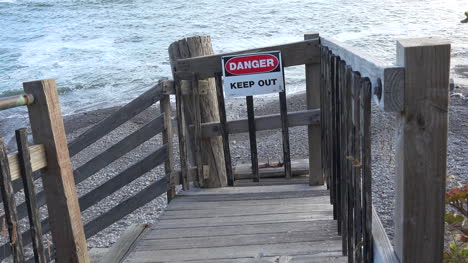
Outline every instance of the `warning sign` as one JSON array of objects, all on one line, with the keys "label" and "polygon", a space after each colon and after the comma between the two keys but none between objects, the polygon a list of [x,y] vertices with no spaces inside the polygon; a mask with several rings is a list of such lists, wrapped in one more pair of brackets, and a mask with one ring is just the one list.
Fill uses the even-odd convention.
[{"label": "warning sign", "polygon": [[272,93],[276,93],[284,91],[284,87],[283,70],[281,58],[281,53],[277,51],[225,56],[221,58],[224,80],[224,89],[226,97],[235,97],[256,95]]}]

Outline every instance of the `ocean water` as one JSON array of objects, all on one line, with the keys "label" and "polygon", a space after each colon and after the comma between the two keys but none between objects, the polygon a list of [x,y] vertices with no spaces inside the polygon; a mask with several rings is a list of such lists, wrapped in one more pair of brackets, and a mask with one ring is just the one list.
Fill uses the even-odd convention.
[{"label": "ocean water", "polygon": [[[460,24],[468,7],[468,0],[378,0],[266,0],[262,1],[246,0],[193,0],[189,1],[175,0],[168,1],[156,0],[44,0],[40,1],[24,0],[0,0],[0,97],[21,93],[23,81],[50,78],[56,78],[64,115],[111,106],[124,104],[152,86],[159,78],[171,76],[167,48],[175,40],[194,35],[211,35],[215,52],[225,52],[302,40],[304,33],[318,32],[322,35],[334,38],[363,49],[389,63],[394,63],[396,39],[426,36],[440,36],[448,39],[453,43],[452,60],[452,77],[458,82],[468,82],[457,74],[457,70],[468,63],[468,24]],[[286,74],[288,92],[294,92],[304,89],[303,67],[289,68]],[[24,109],[0,112],[0,118],[12,118],[24,114]]]}]

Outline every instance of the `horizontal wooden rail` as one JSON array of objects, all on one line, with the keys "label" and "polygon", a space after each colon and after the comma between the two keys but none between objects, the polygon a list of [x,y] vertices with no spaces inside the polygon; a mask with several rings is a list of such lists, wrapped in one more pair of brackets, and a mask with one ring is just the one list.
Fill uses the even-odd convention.
[{"label": "horizontal wooden rail", "polygon": [[[83,211],[102,200],[114,192],[141,176],[147,172],[163,163],[168,158],[167,151],[167,145],[163,145],[161,148],[149,155],[147,157],[131,166],[119,174],[103,184],[79,198],[80,210]],[[0,247],[0,260],[11,255],[10,243],[8,243]],[[41,221],[42,233],[45,234],[50,231],[49,220],[46,218]],[[31,243],[31,232],[28,230],[22,233],[22,237],[25,245]],[[43,192],[41,192],[37,199],[41,201],[42,206],[45,202]],[[22,214],[18,214],[19,219],[27,215],[25,209],[19,206],[18,209],[22,208]]]},{"label": "horizontal wooden rail", "polygon": [[[34,145],[29,147],[30,154],[31,158],[31,164],[33,172],[45,168],[47,165],[46,155],[45,152],[44,145]],[[18,153],[15,153],[8,155],[8,159],[11,176],[12,181],[16,180],[20,178],[21,178],[20,173],[20,169],[18,157]]]},{"label": "horizontal wooden rail", "polygon": [[[309,173],[309,164],[308,159],[302,159],[298,160],[291,160],[291,172],[292,176],[296,176],[305,175]],[[279,167],[267,167],[259,169],[259,177],[264,178],[283,177],[285,176],[284,167],[283,166]],[[240,164],[235,166],[233,174],[234,174],[235,179],[253,179],[254,177],[251,171],[251,164]],[[267,163],[259,162],[259,166],[263,166]]]},{"label": "horizontal wooden rail", "polygon": [[163,88],[161,83],[158,84],[118,110],[111,115],[80,135],[79,137],[69,144],[70,157],[74,156],[82,150],[98,140],[119,126],[160,100]]},{"label": "horizontal wooden rail", "polygon": [[[92,159],[75,170],[74,169],[75,185],[80,183],[94,174],[117,159],[121,157],[144,142],[161,132],[163,128],[163,115],[159,115],[159,116],[140,129],[131,134]],[[18,218],[21,219],[27,216],[27,211],[26,202],[20,203],[17,208]],[[36,196],[38,207],[42,207],[46,202],[44,191],[39,191]],[[33,149],[31,149],[31,158],[33,161]],[[4,215],[0,216],[0,221],[4,219]],[[34,152],[40,152],[37,148]]]},{"label": "horizontal wooden rail", "polygon": [[[308,110],[293,112],[288,112],[288,127],[303,126],[312,125],[316,125],[320,124],[320,110],[316,109],[312,110]],[[255,119],[255,125],[256,131],[266,130],[273,129],[278,129],[282,127],[281,122],[281,118],[280,114],[273,114],[257,117]],[[236,120],[227,122],[227,129],[229,134],[248,132],[248,119],[240,119]],[[213,122],[209,123],[202,123],[202,137],[221,136],[221,124],[218,122]]]},{"label": "horizontal wooden rail", "polygon": [[335,55],[340,57],[340,59],[345,61],[347,65],[351,66],[354,71],[358,71],[361,75],[362,78],[368,77],[372,83],[373,89],[373,96],[374,100],[382,110],[390,112],[399,112],[403,110],[404,90],[404,67],[388,65],[380,60],[371,56],[363,51],[350,46],[330,38],[320,37],[320,44],[328,48]]},{"label": "horizontal wooden rail", "polygon": [[120,203],[106,212],[85,225],[85,230],[86,238],[92,237],[96,234],[137,209],[143,206],[154,199],[167,191],[168,187],[168,176],[164,176],[164,177],[153,183],[133,196]]},{"label": "horizontal wooden rail", "polygon": [[[163,80],[163,94],[166,95],[176,95],[175,87],[174,82],[173,80]],[[182,96],[183,95],[189,95],[193,94],[192,89],[192,82],[188,80],[183,80],[179,81],[181,82],[180,87]],[[204,95],[208,94],[209,84],[208,80],[199,80],[198,83],[198,90],[200,95]]]},{"label": "horizontal wooden rail", "polygon": [[113,193],[119,189],[130,183],[140,177],[154,168],[160,165],[167,160],[168,156],[168,151],[167,145],[163,145],[160,149],[150,154],[146,157],[138,162],[130,166],[126,169],[120,173],[96,188],[89,192],[85,195],[79,198],[80,205],[81,211],[83,211],[97,203]]},{"label": "horizontal wooden rail", "polygon": [[210,77],[214,77],[216,72],[221,72],[221,57],[228,55],[259,52],[272,51],[281,51],[282,57],[282,62],[284,67],[306,64],[313,64],[320,63],[319,38],[297,42],[261,48],[251,49],[229,53],[206,56],[184,59],[177,60],[176,66],[177,72],[193,72],[198,73],[200,79],[205,79]]},{"label": "horizontal wooden rail", "polygon": [[129,135],[117,143],[106,150],[78,168],[74,171],[76,184],[78,184],[84,180],[108,165],[132,150],[143,143],[161,132],[163,128],[164,115],[161,114],[150,122],[140,129]]},{"label": "horizontal wooden rail", "polygon": [[400,262],[388,237],[378,215],[374,207],[372,207],[372,228],[374,256],[374,263],[400,263]]}]

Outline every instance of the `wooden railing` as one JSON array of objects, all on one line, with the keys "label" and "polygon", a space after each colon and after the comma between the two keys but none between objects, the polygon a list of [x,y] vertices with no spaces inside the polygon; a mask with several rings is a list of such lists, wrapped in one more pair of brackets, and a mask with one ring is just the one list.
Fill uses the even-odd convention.
[{"label": "wooden railing", "polygon": [[[343,240],[343,249],[348,255],[349,262],[442,262],[442,256],[444,239],[445,189],[447,150],[448,91],[449,83],[450,45],[447,41],[435,38],[408,39],[397,41],[397,65],[388,65],[361,51],[334,40],[321,37],[322,55],[322,77],[321,110],[323,169],[331,190],[331,195]],[[388,238],[377,214],[372,206],[371,190],[370,121],[370,106],[371,96],[381,109],[388,112],[396,112],[398,124],[396,143],[396,165],[395,250]]]},{"label": "wooden railing", "polygon": [[[306,85],[307,95],[307,110],[295,112],[287,112],[286,91],[279,93],[279,113],[265,116],[255,116],[252,96],[246,96],[246,111],[249,118],[227,121],[220,61],[222,56],[245,53],[272,51],[281,51],[283,67],[306,65],[306,74],[310,80],[320,74],[319,64],[320,59],[318,34],[306,35],[306,40],[299,42],[222,54],[193,57],[183,56],[187,49],[193,48],[197,53],[204,53],[198,49],[201,46],[205,47],[211,44],[208,37],[195,37],[173,43],[169,49],[171,56],[175,81],[175,89],[179,90],[177,102],[178,114],[179,143],[181,150],[182,174],[187,174],[194,170],[195,183],[203,184],[203,171],[197,168],[207,166],[207,160],[201,160],[190,156],[198,157],[202,155],[209,155],[200,150],[204,140],[221,136],[222,153],[225,158],[218,158],[224,163],[224,167],[218,167],[216,170],[225,169],[227,176],[228,185],[233,186],[236,180],[230,156],[229,134],[249,132],[252,180],[260,181],[260,174],[257,149],[256,135],[257,131],[282,128],[283,156],[282,168],[286,178],[290,178],[294,172],[291,162],[289,142],[289,127],[302,126],[308,126],[309,146],[309,184],[314,185],[320,185],[324,183],[320,171],[320,140],[319,119],[320,113],[317,94],[319,88],[314,81],[309,80]],[[213,114],[219,116],[219,121],[202,122],[200,116],[200,107],[204,113],[212,109],[198,102],[207,94],[207,85],[215,95],[204,100],[213,100],[218,111]],[[194,93],[184,95],[182,91],[187,84]],[[190,108],[189,114],[184,108]]]},{"label": "wooden railing", "polygon": [[[82,182],[146,141],[163,131],[163,143],[162,147],[133,164],[117,175],[77,199],[80,211],[84,211],[161,164],[165,163],[165,176],[151,184],[136,194],[84,225],[84,237],[90,238],[125,216],[167,191],[169,201],[175,196],[175,186],[180,181],[178,177],[174,179],[172,157],[172,127],[169,94],[164,81],[160,81],[157,85],[94,126],[75,139],[69,146],[71,156],[75,155],[133,117],[160,100],[161,114],[145,125],[74,170],[74,185]],[[3,177],[4,183],[7,187],[2,188],[5,206],[16,208],[9,210],[5,209],[5,215],[1,216],[0,220],[5,220],[12,226],[16,226],[19,220],[29,215],[31,223],[31,229],[22,233],[12,231],[10,235],[11,242],[0,247],[0,259],[13,255],[17,262],[24,262],[23,246],[33,242],[36,262],[44,262],[56,257],[60,260],[60,245],[52,244],[45,254],[42,244],[42,235],[54,229],[48,218],[41,220],[36,210],[44,205],[52,206],[51,201],[47,199],[44,190],[34,194],[34,188],[28,193],[25,186],[26,202],[20,204],[16,207],[14,200],[14,193],[22,189],[21,181],[26,182],[31,186],[34,180],[41,176],[37,172],[33,177],[32,172],[48,168],[46,155],[48,154],[43,145],[35,145],[28,148],[25,130],[18,131],[18,146],[19,152],[2,159],[2,168],[9,166],[9,172],[9,178]],[[46,259],[50,250],[52,258]],[[7,188],[12,182],[15,187]],[[12,189],[11,194],[5,190]],[[60,202],[59,198],[53,202]],[[56,248],[57,254],[53,253]],[[20,174],[23,180],[19,178]]]}]

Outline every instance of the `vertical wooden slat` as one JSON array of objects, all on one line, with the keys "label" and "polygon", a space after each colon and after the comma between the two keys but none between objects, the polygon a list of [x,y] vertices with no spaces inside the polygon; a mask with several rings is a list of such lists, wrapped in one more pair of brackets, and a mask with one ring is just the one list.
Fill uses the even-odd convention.
[{"label": "vertical wooden slat", "polygon": [[348,255],[348,219],[348,181],[349,177],[347,173],[346,153],[347,149],[347,115],[346,108],[347,104],[346,89],[346,62],[340,59],[338,65],[338,69],[339,79],[337,93],[337,134],[338,141],[337,145],[338,159],[338,172],[340,183],[340,187],[339,189],[341,201],[341,225],[342,229],[341,233],[342,237],[342,247],[344,255]]},{"label": "vertical wooden slat", "polygon": [[[321,167],[320,163],[321,159],[321,136],[320,127],[313,125],[309,125],[308,128],[309,169],[309,185],[323,185],[324,181],[323,173],[321,173]],[[316,109],[320,107],[321,89],[321,64],[314,63],[316,64],[305,64],[306,91],[307,109]],[[303,36],[305,40],[310,39],[318,38],[319,34],[307,34]]]},{"label": "vertical wooden slat", "polygon": [[[326,60],[326,47],[320,47],[320,54],[321,58],[320,69],[320,106],[319,104],[320,111],[320,142],[321,140],[320,147],[321,152],[320,157],[320,165],[321,170],[320,171],[329,191],[329,179],[326,173],[326,150],[325,152],[326,146],[326,141],[325,137],[326,129],[325,130],[326,124],[325,111],[326,107],[324,102],[325,100],[325,88],[327,80],[325,76]],[[310,163],[310,158],[309,161]]]},{"label": "vertical wooden slat", "polygon": [[338,58],[332,54],[332,62],[331,67],[332,71],[332,81],[330,101],[331,107],[331,127],[330,125],[331,133],[330,139],[331,151],[331,156],[330,161],[332,172],[334,187],[334,198],[335,202],[334,209],[334,214],[336,213],[337,224],[338,230],[338,234],[341,234],[341,206],[340,183],[338,174],[337,141],[337,122],[336,118],[337,112],[337,102],[336,104],[338,81],[339,81],[338,66]]},{"label": "vertical wooden slat", "polygon": [[223,90],[223,86],[221,73],[219,72],[215,74],[216,88],[218,102],[220,121],[221,127],[221,131],[223,142],[223,149],[225,158],[225,162],[227,178],[229,186],[234,186],[234,181],[232,169],[232,163],[230,151],[229,136],[227,128],[227,120]]},{"label": "vertical wooden slat", "polygon": [[362,221],[362,199],[361,190],[362,178],[361,174],[362,170],[360,166],[362,166],[361,147],[361,141],[360,130],[361,126],[360,117],[361,110],[360,104],[361,98],[360,94],[361,88],[361,80],[359,72],[353,72],[352,77],[352,83],[353,113],[353,136],[354,140],[353,145],[353,151],[352,156],[355,161],[353,168],[353,172],[355,192],[354,201],[355,199],[354,209],[355,213],[354,220],[354,236],[355,258],[355,262],[362,262],[361,256],[362,254],[362,224],[366,221]]},{"label": "vertical wooden slat", "polygon": [[0,189],[3,201],[4,208],[6,221],[10,238],[10,242],[12,250],[13,257],[14,263],[20,263],[24,262],[24,255],[22,238],[17,215],[15,198],[11,182],[11,178],[8,161],[8,158],[4,142],[4,138],[0,137]]},{"label": "vertical wooden slat", "polygon": [[250,146],[251,154],[251,160],[253,179],[254,182],[259,182],[258,160],[257,151],[256,137],[255,118],[253,100],[253,96],[247,96],[246,99],[248,117],[249,135]]},{"label": "vertical wooden slat", "polygon": [[198,74],[194,73],[192,79],[192,101],[194,116],[193,122],[194,126],[194,137],[193,135],[194,144],[193,142],[195,155],[194,157],[197,172],[198,186],[203,186],[204,177],[203,168],[201,148],[201,122],[200,105],[199,80]]},{"label": "vertical wooden slat", "polygon": [[188,174],[188,168],[186,136],[186,132],[184,112],[184,106],[182,98],[182,94],[180,82],[176,79],[174,82],[176,93],[176,100],[177,120],[178,136],[179,148],[179,152],[181,169],[182,185],[184,190],[188,190],[190,188]]},{"label": "vertical wooden slat", "polygon": [[370,130],[371,120],[371,84],[368,78],[362,79],[361,98],[361,142],[362,154],[361,158],[362,168],[362,174],[363,210],[362,218],[364,222],[363,227],[363,254],[365,258],[365,262],[369,263],[373,262],[372,233],[372,186],[371,184],[372,180],[371,161],[371,134]]},{"label": "vertical wooden slat", "polygon": [[42,237],[42,231],[40,217],[36,199],[36,193],[32,176],[32,170],[27,133],[26,129],[16,130],[16,138],[18,151],[19,163],[24,190],[25,200],[27,206],[29,222],[34,255],[35,262],[42,263],[47,261],[44,253],[44,247]]},{"label": "vertical wooden slat", "polygon": [[47,166],[45,174],[42,178],[44,190],[46,197],[53,240],[56,247],[57,262],[89,262],[89,258],[88,253],[78,200],[73,172],[68,150],[65,132],[55,80],[43,80],[23,83],[24,91],[33,95],[35,99],[34,103],[28,106],[28,110],[34,141],[37,144],[44,144],[47,158]]},{"label": "vertical wooden slat", "polygon": [[346,133],[346,147],[344,159],[346,169],[345,176],[346,174],[347,194],[347,231],[348,263],[354,263],[354,245],[353,241],[354,235],[354,206],[355,202],[354,195],[355,188],[354,183],[354,175],[352,167],[353,167],[352,163],[349,159],[349,157],[352,157],[353,143],[353,138],[352,105],[352,96],[351,92],[352,86],[352,70],[350,66],[346,66],[343,70],[345,71],[345,87],[344,96],[345,110],[343,114],[346,115],[346,121],[345,125]]},{"label": "vertical wooden slat", "polygon": [[284,86],[284,91],[279,93],[280,110],[282,129],[283,154],[283,160],[286,178],[291,178],[291,162],[290,153],[289,130],[288,125],[287,108],[286,93],[286,89]]},{"label": "vertical wooden slat", "polygon": [[164,129],[162,134],[163,144],[167,144],[168,153],[168,157],[164,164],[165,170],[166,175],[169,175],[169,185],[167,193],[168,204],[175,196],[176,192],[172,174],[174,170],[173,150],[172,139],[173,141],[172,120],[172,111],[170,101],[170,95],[162,95],[160,102],[160,110],[164,115]]},{"label": "vertical wooden slat", "polygon": [[445,198],[447,170],[448,107],[449,98],[450,57],[451,44],[446,40],[433,37],[429,38],[406,39],[397,41],[397,64],[405,67],[404,92],[404,110],[399,114],[397,119],[398,131],[396,153],[396,191],[395,242],[396,252],[402,263],[415,262],[442,262],[444,245],[444,230]]}]

